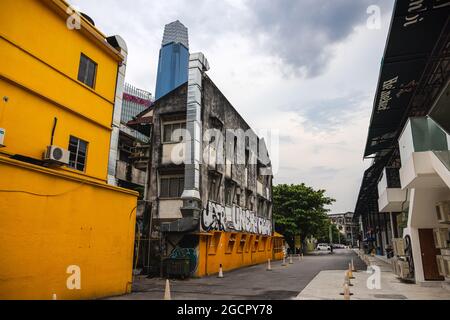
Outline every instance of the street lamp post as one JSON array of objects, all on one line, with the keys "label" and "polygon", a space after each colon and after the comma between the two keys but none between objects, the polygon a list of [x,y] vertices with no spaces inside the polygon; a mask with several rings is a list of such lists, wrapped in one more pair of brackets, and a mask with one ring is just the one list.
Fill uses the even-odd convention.
[{"label": "street lamp post", "polygon": [[331,241],[333,240],[332,237],[332,226],[330,223],[329,228],[329,238],[330,244],[334,243]]}]

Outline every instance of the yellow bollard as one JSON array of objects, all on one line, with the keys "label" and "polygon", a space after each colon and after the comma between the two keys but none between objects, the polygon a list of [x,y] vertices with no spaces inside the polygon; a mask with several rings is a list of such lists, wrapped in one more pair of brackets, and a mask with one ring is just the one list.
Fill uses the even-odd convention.
[{"label": "yellow bollard", "polygon": [[352,270],[351,263],[349,263],[348,275],[349,279],[354,279]]},{"label": "yellow bollard", "polygon": [[350,300],[350,288],[348,284],[344,284],[344,300]]},{"label": "yellow bollard", "polygon": [[349,286],[353,286],[353,284],[351,284],[350,277],[349,278],[349,273],[347,270],[345,273],[344,284],[348,284]]}]

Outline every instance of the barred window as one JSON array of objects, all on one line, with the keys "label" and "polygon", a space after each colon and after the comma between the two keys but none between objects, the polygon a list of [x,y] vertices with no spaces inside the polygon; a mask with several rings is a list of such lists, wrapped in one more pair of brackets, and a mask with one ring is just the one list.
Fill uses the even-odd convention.
[{"label": "barred window", "polygon": [[182,194],[184,189],[184,176],[168,177],[164,177],[164,176],[160,178],[160,198],[177,198],[181,197]]},{"label": "barred window", "polygon": [[[184,122],[180,123],[172,123],[164,124],[163,127],[163,142],[166,143],[170,143],[181,142],[183,139],[184,132],[186,128],[186,124],[187,123]],[[176,133],[177,135],[174,134]]]},{"label": "barred window", "polygon": [[85,171],[87,152],[88,142],[85,141],[80,139],[73,136],[70,136],[69,145],[68,149],[70,152],[69,167],[80,171]]}]

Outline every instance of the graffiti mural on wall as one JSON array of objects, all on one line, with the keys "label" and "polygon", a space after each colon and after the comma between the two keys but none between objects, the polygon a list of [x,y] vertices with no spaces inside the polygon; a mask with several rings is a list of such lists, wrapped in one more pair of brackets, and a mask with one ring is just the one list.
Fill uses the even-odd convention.
[{"label": "graffiti mural on wall", "polygon": [[207,208],[203,210],[202,215],[201,223],[203,231],[209,231],[213,230],[218,231],[238,231],[266,235],[272,235],[272,224],[271,220],[259,217],[255,213],[236,206],[230,207],[225,207],[219,204],[209,201]]},{"label": "graffiti mural on wall", "polygon": [[203,210],[201,222],[203,230],[208,231],[213,230],[222,231],[226,231],[225,225],[226,221],[225,216],[225,208],[220,205],[210,201],[208,202],[208,206],[207,210]]}]

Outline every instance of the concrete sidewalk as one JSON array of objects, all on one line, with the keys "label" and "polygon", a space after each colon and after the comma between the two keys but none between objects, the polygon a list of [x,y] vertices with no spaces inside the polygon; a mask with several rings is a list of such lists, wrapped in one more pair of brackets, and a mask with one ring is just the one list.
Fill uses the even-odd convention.
[{"label": "concrete sidewalk", "polygon": [[[393,272],[391,266],[379,259],[369,256],[365,256],[366,263],[379,267],[380,273],[380,289],[368,289],[367,280],[372,274],[363,269],[353,273],[354,279],[350,280],[353,286],[349,287],[352,294],[351,300],[450,300],[450,291],[440,287],[425,287],[415,284],[401,282]],[[300,293],[296,298],[299,300],[343,300],[343,296],[339,294],[343,291],[345,271],[339,270],[330,270],[328,271],[321,271]]]}]

